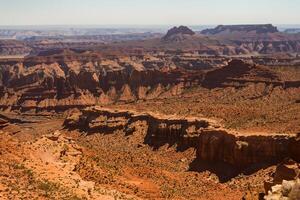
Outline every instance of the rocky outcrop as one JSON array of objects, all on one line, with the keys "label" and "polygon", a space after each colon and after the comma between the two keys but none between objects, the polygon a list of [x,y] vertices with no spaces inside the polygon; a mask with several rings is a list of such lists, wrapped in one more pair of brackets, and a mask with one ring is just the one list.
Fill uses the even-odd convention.
[{"label": "rocky outcrop", "polygon": [[168,30],[167,34],[161,39],[165,41],[171,40],[175,41],[177,38],[177,40],[181,38],[182,40],[184,36],[188,36],[195,35],[195,32],[188,28],[189,27],[184,26],[181,26],[177,27],[173,27],[172,29]]},{"label": "rocky outcrop", "polygon": [[201,84],[202,86],[210,89],[218,87],[222,88],[225,87],[242,87],[250,83],[258,84],[261,83],[265,84],[267,86],[276,87],[280,87],[284,89],[291,88],[300,88],[300,81],[296,80],[289,81],[283,80],[273,71],[266,67],[254,64],[250,64],[240,60],[232,60],[228,65],[215,69],[207,71],[204,75]]},{"label": "rocky outcrop", "polygon": [[292,200],[296,200],[300,199],[300,179],[296,179],[298,180],[286,181],[284,180],[281,184],[273,186],[271,191],[263,198],[266,200],[273,200],[277,199]]},{"label": "rocky outcrop", "polygon": [[295,200],[300,198],[300,165],[294,161],[292,160],[285,160],[284,162],[280,163],[277,167],[275,172],[273,176],[273,180],[264,183],[265,187],[265,193],[267,194],[265,197],[266,200],[279,199],[286,199]]},{"label": "rocky outcrop", "polygon": [[89,134],[97,133],[108,134],[112,134],[116,131],[122,131],[127,135],[136,134],[144,136],[144,143],[156,148],[158,148],[166,144],[171,146],[176,144],[178,150],[182,151],[188,148],[195,148],[197,153],[197,159],[207,161],[227,163],[238,169],[242,169],[247,168],[252,165],[263,164],[273,164],[282,161],[284,158],[289,157],[299,161],[300,155],[300,143],[299,136],[275,135],[250,135],[246,136],[223,129],[214,122],[210,120],[204,119],[161,115],[150,113],[139,113],[132,111],[116,110],[106,109],[99,107],[94,107],[84,110],[80,113],[73,113],[65,120],[64,124],[65,128],[74,129],[78,129]]}]

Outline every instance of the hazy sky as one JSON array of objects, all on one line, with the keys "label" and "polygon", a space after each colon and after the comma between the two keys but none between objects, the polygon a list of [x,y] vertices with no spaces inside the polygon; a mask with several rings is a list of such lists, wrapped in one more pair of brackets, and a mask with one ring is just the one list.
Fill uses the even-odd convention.
[{"label": "hazy sky", "polygon": [[188,25],[227,24],[254,23],[294,24],[300,24],[300,0],[0,0],[0,25],[62,25],[66,24],[75,25],[171,25],[184,24]]}]

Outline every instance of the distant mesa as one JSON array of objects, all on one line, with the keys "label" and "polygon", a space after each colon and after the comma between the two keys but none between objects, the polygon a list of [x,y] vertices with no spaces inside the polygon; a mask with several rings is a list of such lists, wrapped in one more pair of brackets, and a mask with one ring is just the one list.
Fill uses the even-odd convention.
[{"label": "distant mesa", "polygon": [[195,35],[195,32],[193,31],[189,28],[185,26],[181,26],[177,27],[173,27],[172,29],[168,30],[167,34],[161,39],[165,40],[169,40],[173,38],[175,36],[193,35]]},{"label": "distant mesa", "polygon": [[288,29],[287,29],[283,32],[288,33],[300,33],[300,28],[290,28]]},{"label": "distant mesa", "polygon": [[252,25],[220,25],[215,28],[210,29],[206,29],[201,32],[202,34],[209,35],[213,35],[226,33],[237,32],[256,32],[257,34],[270,33],[274,33],[279,32],[277,28],[271,24],[259,24],[255,25],[256,24]]}]

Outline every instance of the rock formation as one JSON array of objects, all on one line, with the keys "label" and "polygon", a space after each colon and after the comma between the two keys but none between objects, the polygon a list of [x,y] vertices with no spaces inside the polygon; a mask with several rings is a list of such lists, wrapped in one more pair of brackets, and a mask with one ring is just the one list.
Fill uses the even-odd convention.
[{"label": "rock formation", "polygon": [[[94,61],[82,61],[78,59],[71,61],[61,59],[46,61],[53,58],[40,58],[45,60],[41,62],[38,57],[32,61],[30,59],[20,62],[5,62],[1,63],[1,71],[0,75],[1,89],[1,109],[20,109],[25,111],[32,109],[42,110],[45,109],[68,109],[68,108],[94,105],[97,103],[103,104],[119,101],[131,101],[138,99],[156,98],[174,87],[178,88],[182,81],[181,78],[184,72],[177,69],[168,69],[164,62],[160,68],[155,67],[151,62],[143,61],[142,63],[130,61],[98,59]],[[140,93],[143,91],[144,95]],[[147,66],[147,70],[144,66]]]},{"label": "rock formation", "polygon": [[279,32],[276,27],[270,24],[262,24],[260,25],[221,25],[211,29],[203,30],[201,34],[197,34],[186,26],[175,27],[169,30],[166,35],[152,33],[126,34],[98,35],[73,35],[69,36],[65,35],[55,36],[38,36],[19,38],[21,40],[2,40],[0,43],[0,55],[22,56],[30,54],[36,55],[43,51],[50,51],[54,49],[76,49],[82,51],[88,51],[96,49],[101,49],[109,53],[114,52],[121,52],[126,53],[139,51],[150,52],[158,50],[187,51],[196,51],[201,54],[218,55],[242,55],[271,54],[277,53],[290,54],[299,53],[300,45],[300,35],[296,33],[291,33]]},{"label": "rock formation", "polygon": [[209,120],[194,118],[185,118],[174,116],[168,116],[149,113],[141,113],[130,111],[105,109],[100,107],[94,107],[83,110],[81,113],[72,113],[64,122],[65,127],[71,129],[78,129],[86,132],[90,134],[95,133],[112,134],[116,131],[123,131],[125,135],[138,134],[144,136],[144,143],[156,148],[168,144],[171,146],[176,144],[178,150],[183,150],[189,148],[195,148],[197,152],[197,159],[206,161],[217,162],[223,162],[231,165],[238,169],[243,169],[256,164],[272,164],[282,161],[285,157],[290,157],[298,161],[300,157],[299,151],[300,145],[300,141],[298,137],[292,135],[288,136],[282,135],[268,135],[264,136],[254,135],[244,136],[227,130],[221,127],[213,121]]},{"label": "rock formation", "polygon": [[300,165],[295,162],[292,160],[285,160],[285,161],[281,163],[278,165],[274,174],[273,180],[269,182],[265,182],[265,190],[267,195],[265,197],[266,200],[279,199],[284,199],[295,200],[300,198]]},{"label": "rock formation", "polygon": [[299,87],[299,81],[283,81],[273,72],[270,69],[251,64],[246,63],[240,60],[234,60],[228,63],[226,59],[207,60],[183,59],[179,57],[166,57],[159,60],[143,58],[127,57],[126,58],[118,57],[113,59],[103,58],[99,55],[85,52],[76,54],[68,51],[52,51],[50,52],[43,52],[43,56],[36,56],[27,58],[22,60],[6,61],[0,62],[0,108],[3,110],[17,110],[26,111],[33,110],[37,111],[48,110],[54,110],[61,111],[76,107],[84,107],[88,106],[109,104],[117,102],[130,102],[149,99],[166,98],[181,95],[187,88],[200,86],[211,89],[218,87],[242,87],[250,83],[264,83],[267,85],[280,86],[284,88],[295,87]]},{"label": "rock formation", "polygon": [[184,36],[188,36],[195,35],[195,32],[188,28],[189,27],[184,26],[180,26],[178,27],[173,27],[172,29],[168,30],[167,34],[162,38],[162,39],[166,41],[170,40],[175,41],[175,40],[179,40],[181,38],[182,40]]},{"label": "rock formation", "polygon": [[[210,36],[214,36],[218,41],[223,42],[226,47],[223,50],[223,54],[231,55],[238,54],[247,54],[251,53],[267,54],[289,52],[299,52],[299,34],[292,34],[282,33],[277,30],[277,28],[270,24],[263,25],[222,25],[215,27],[217,28],[203,30],[201,33]],[[231,45],[226,45],[226,40],[231,42]]]},{"label": "rock formation", "polygon": [[300,179],[296,179],[298,180],[286,181],[285,180],[282,182],[283,183],[272,187],[272,191],[271,191],[263,198],[266,200],[284,199],[291,200],[296,200],[300,199]]},{"label": "rock formation", "polygon": [[277,28],[271,24],[257,24],[252,25],[220,25],[215,28],[210,29],[206,29],[201,32],[203,34],[209,35],[213,35],[225,33],[236,32],[254,32],[258,34],[267,33],[274,33],[279,32]]}]

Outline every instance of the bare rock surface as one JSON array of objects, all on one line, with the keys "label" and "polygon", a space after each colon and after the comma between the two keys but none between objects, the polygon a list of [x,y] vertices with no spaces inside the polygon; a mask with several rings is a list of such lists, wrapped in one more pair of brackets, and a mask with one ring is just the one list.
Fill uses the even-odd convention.
[{"label": "bare rock surface", "polygon": [[269,200],[276,199],[280,199],[295,200],[300,198],[300,165],[292,160],[285,160],[284,162],[279,164],[276,169],[273,179],[271,182],[265,182],[265,186],[266,194],[267,194],[264,199]]}]

